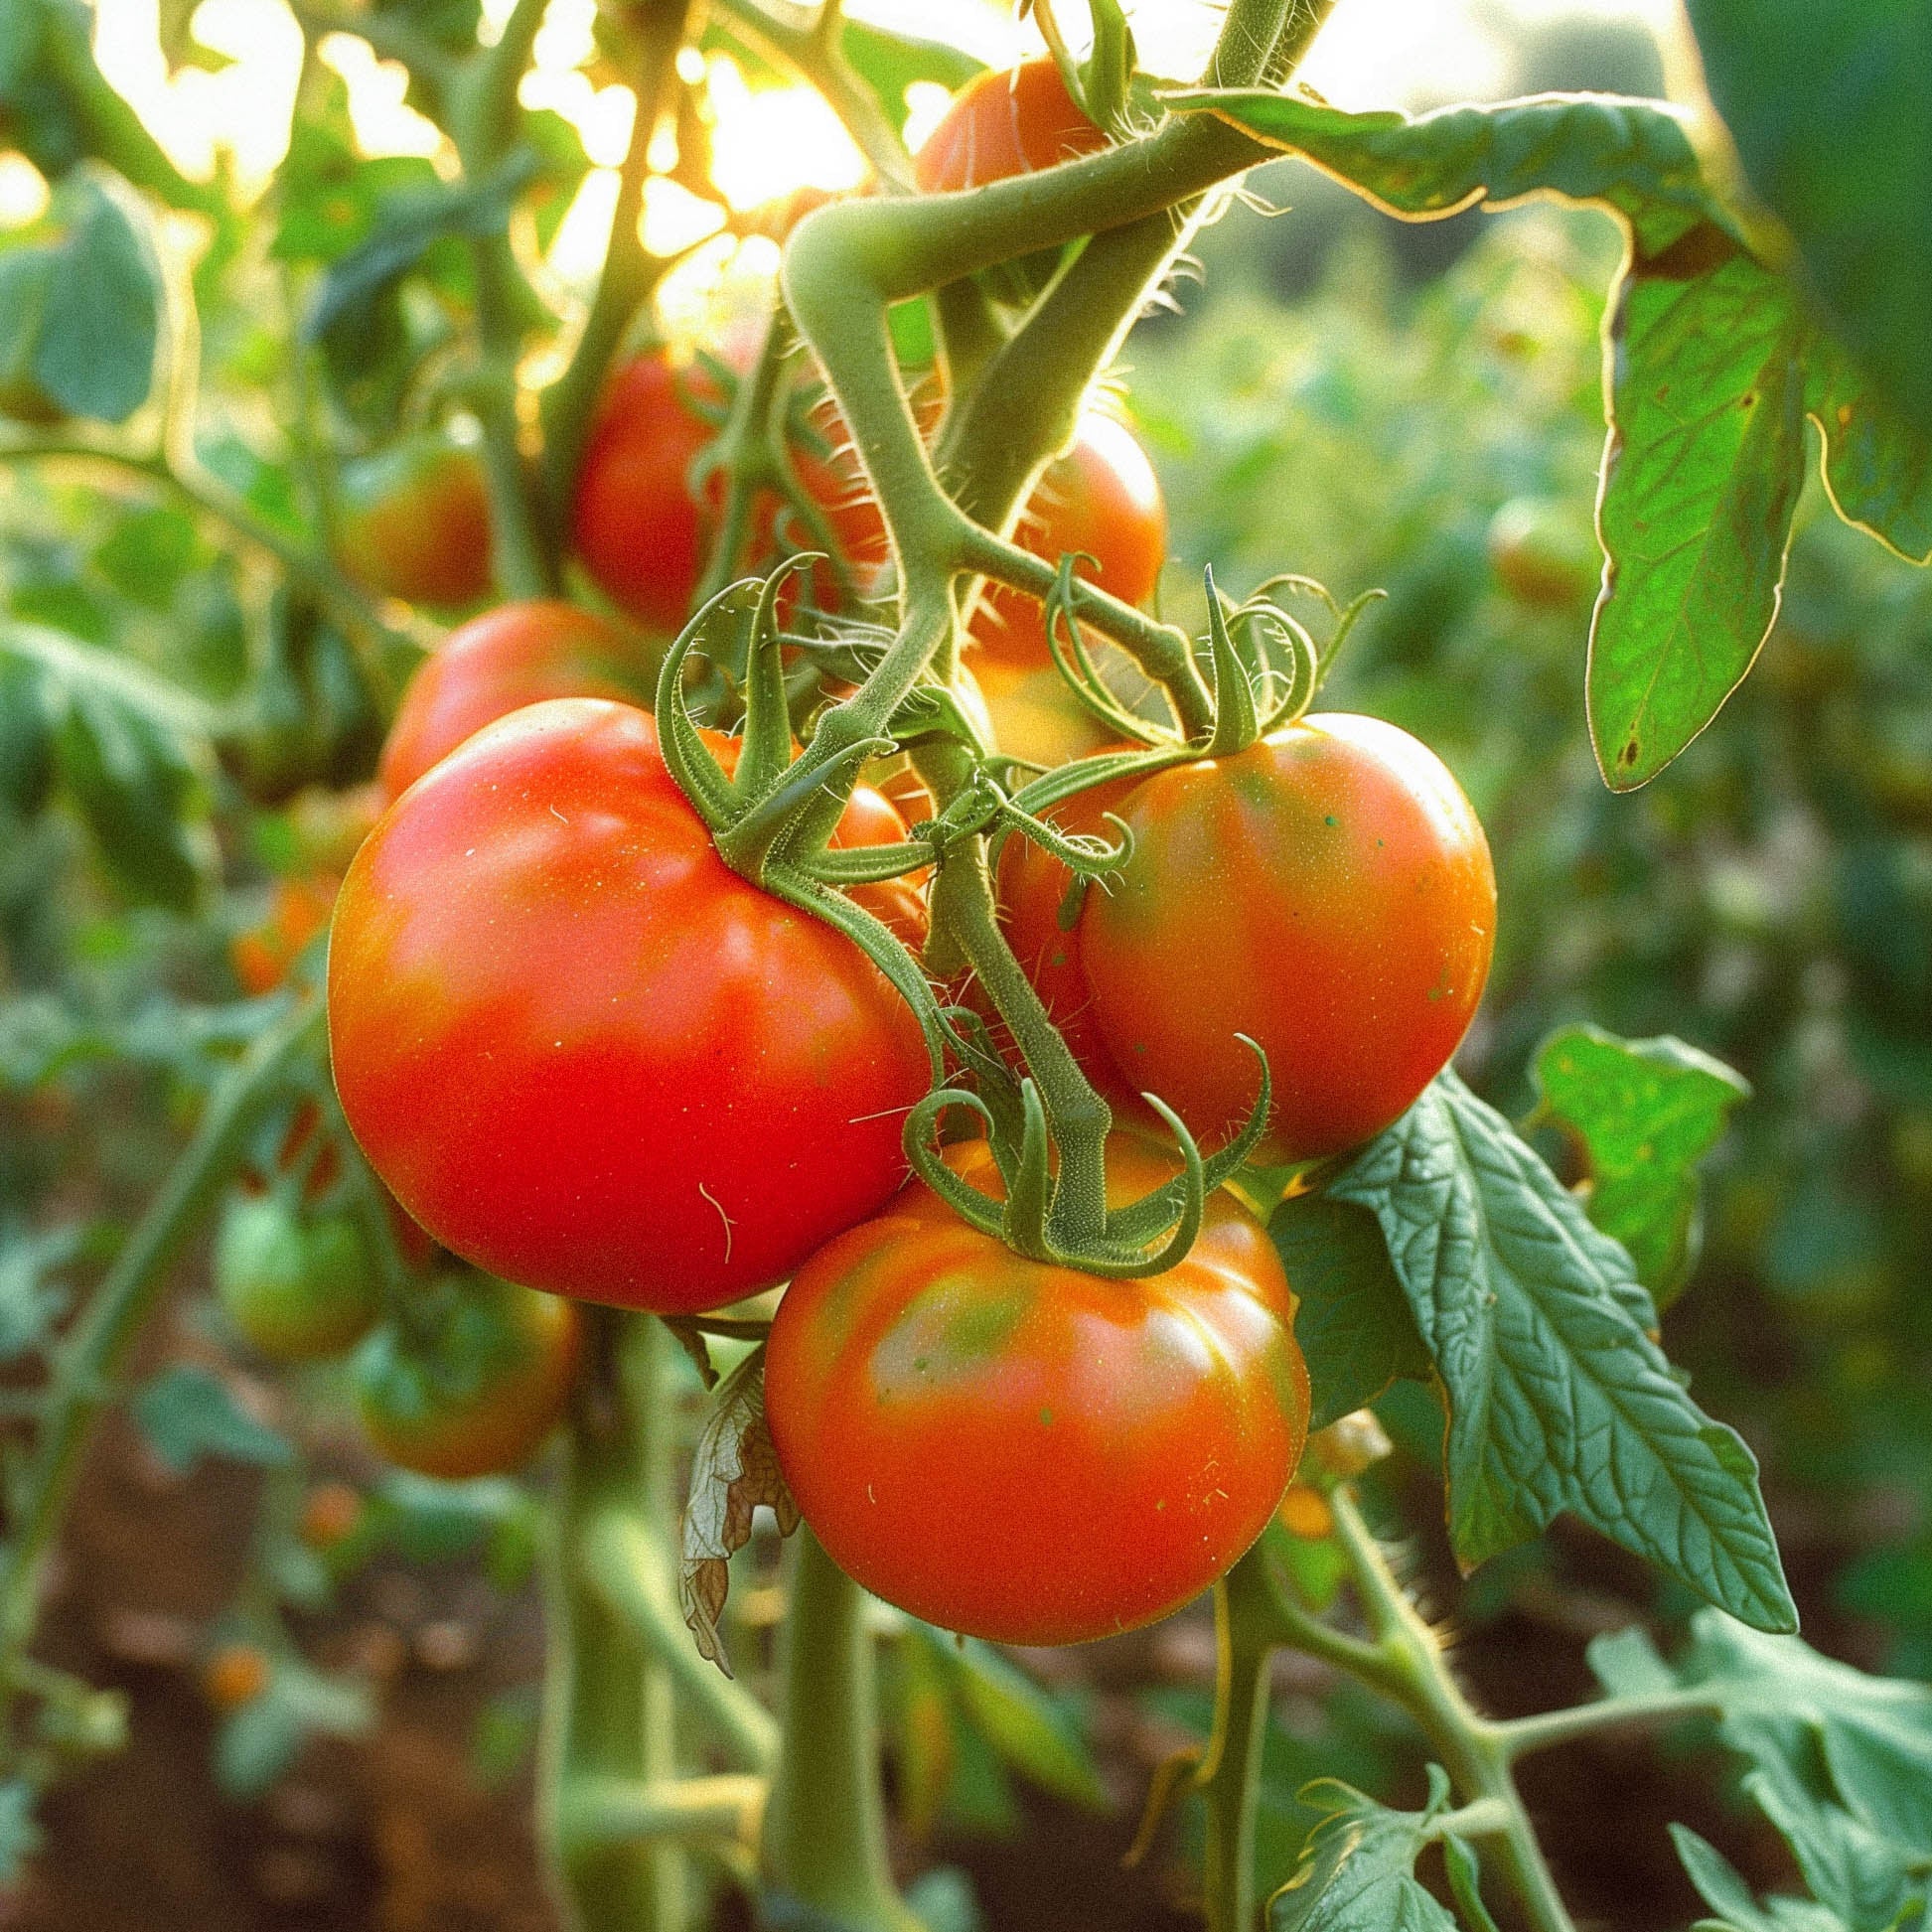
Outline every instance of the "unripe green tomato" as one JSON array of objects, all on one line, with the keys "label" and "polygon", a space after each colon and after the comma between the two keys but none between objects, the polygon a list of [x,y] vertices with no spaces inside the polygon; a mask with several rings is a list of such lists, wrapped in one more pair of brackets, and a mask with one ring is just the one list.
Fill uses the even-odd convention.
[{"label": "unripe green tomato", "polygon": [[1503,505],[1491,521],[1487,534],[1488,556],[1500,586],[1518,603],[1538,609],[1563,609],[1587,600],[1598,582],[1600,560],[1583,508],[1555,498],[1519,497]]},{"label": "unripe green tomato", "polygon": [[343,1354],[368,1332],[380,1310],[379,1286],[361,1230],[345,1215],[328,1215],[306,1221],[272,1194],[230,1201],[219,1231],[215,1259],[216,1283],[222,1303],[243,1338],[261,1354],[279,1362],[316,1361]]},{"label": "unripe green tomato", "polygon": [[354,1359],[353,1378],[360,1416],[372,1444],[387,1461],[423,1474],[451,1479],[514,1471],[540,1445],[563,1414],[581,1351],[580,1320],[575,1302],[476,1273],[446,1277],[424,1289],[419,1329],[387,1321],[371,1333]]}]

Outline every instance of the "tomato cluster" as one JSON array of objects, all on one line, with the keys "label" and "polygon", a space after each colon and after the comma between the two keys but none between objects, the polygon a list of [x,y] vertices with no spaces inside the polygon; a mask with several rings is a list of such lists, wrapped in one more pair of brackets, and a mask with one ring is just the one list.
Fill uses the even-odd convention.
[{"label": "tomato cluster", "polygon": [[[1078,1642],[1164,1616],[1222,1574],[1275,1514],[1301,1453],[1310,1404],[1288,1280],[1262,1225],[1225,1190],[1212,1193],[1192,1251],[1152,1277],[1123,1282],[1016,1253],[908,1175],[901,1125],[932,1084],[927,1040],[898,991],[852,939],[732,871],[669,766],[649,710],[661,647],[567,603],[511,603],[466,623],[416,673],[380,761],[385,815],[355,855],[336,904],[328,969],[336,1088],[357,1140],[410,1217],[480,1273],[436,1277],[363,1339],[353,1372],[371,1438],[396,1461],[454,1476],[526,1455],[562,1412],[581,1347],[573,1299],[692,1315],[789,1280],[767,1345],[765,1399],[774,1447],[803,1512],[836,1561],[875,1592],[943,1626],[1021,1644]],[[1246,746],[1079,792],[1051,814],[1063,831],[1130,830],[1131,853],[1103,886],[1083,890],[1042,846],[1009,834],[996,870],[1000,914],[1016,956],[1083,1066],[1122,1112],[1157,1093],[1204,1142],[1229,1134],[1252,1109],[1259,1044],[1273,1075],[1264,1156],[1301,1162],[1357,1144],[1402,1114],[1456,1047],[1484,984],[1494,924],[1494,884],[1480,824],[1434,755],[1392,725],[1334,713],[1302,718]],[[624,617],[660,637],[684,623],[718,537],[722,497],[703,464],[727,408],[719,363],[680,368],[655,349],[621,365],[592,426],[571,519],[576,560]],[[1153,600],[1165,554],[1165,512],[1151,463],[1121,423],[1091,412],[1027,503],[1015,540],[1136,606]],[[917,159],[922,187],[956,192],[1105,145],[1045,61],[966,88]],[[1058,683],[1038,603],[992,587],[967,612],[968,659],[996,710],[1025,695],[1059,758],[1098,747],[1099,728]],[[886,533],[827,399],[787,431],[791,478],[856,570],[885,560]],[[1107,1150],[1112,1205],[1146,1197],[1182,1172],[1172,1145],[1117,1131]],[[924,943],[927,911],[919,874],[851,891],[910,948]],[[906,841],[907,817],[861,785],[830,841],[845,847]],[[741,536],[747,561],[793,542],[769,470]],[[992,1199],[1005,1187],[986,1142],[950,1148],[953,1173]],[[726,775],[741,745],[707,730],[702,743]],[[1043,678],[1073,721],[1054,722],[1034,685]]]}]

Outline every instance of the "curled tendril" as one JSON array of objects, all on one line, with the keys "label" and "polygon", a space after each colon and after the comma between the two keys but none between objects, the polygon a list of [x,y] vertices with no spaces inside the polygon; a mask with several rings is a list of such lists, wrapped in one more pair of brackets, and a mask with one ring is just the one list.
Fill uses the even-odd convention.
[{"label": "curled tendril", "polygon": [[964,1107],[979,1115],[991,1134],[996,1124],[992,1110],[977,1094],[963,1088],[940,1088],[928,1094],[908,1115],[901,1141],[908,1159],[918,1177],[969,1225],[985,1235],[1002,1238],[1004,1205],[970,1185],[947,1164],[936,1143],[935,1132],[942,1115],[950,1107]]},{"label": "curled tendril", "polygon": [[656,716],[661,750],[675,782],[714,834],[734,823],[742,813],[742,802],[733,783],[703,741],[684,689],[686,664],[694,653],[717,662],[720,653],[704,647],[727,621],[735,624],[748,612],[755,614],[763,601],[764,583],[754,577],[730,584],[707,601],[685,626],[667,653],[660,670],[656,693]]},{"label": "curled tendril", "polygon": [[1241,633],[1270,639],[1284,648],[1288,662],[1285,673],[1263,650],[1256,652],[1263,665],[1263,688],[1279,683],[1286,685],[1257,725],[1262,736],[1301,718],[1314,698],[1320,677],[1319,659],[1313,639],[1304,626],[1280,608],[1263,600],[1250,599],[1233,614],[1229,623]]},{"label": "curled tendril", "polygon": [[1073,567],[1078,560],[1098,561],[1085,553],[1066,553],[1061,557],[1054,584],[1044,600],[1043,617],[1050,652],[1063,680],[1086,709],[1122,735],[1148,745],[1173,743],[1172,734],[1131,712],[1105,683],[1089,652],[1076,609],[1077,583]]}]

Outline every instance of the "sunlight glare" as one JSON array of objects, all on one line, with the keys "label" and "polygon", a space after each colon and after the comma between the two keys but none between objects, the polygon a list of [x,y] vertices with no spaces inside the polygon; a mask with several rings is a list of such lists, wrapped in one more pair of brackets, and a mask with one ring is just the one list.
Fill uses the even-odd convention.
[{"label": "sunlight glare", "polygon": [[0,152],[0,230],[11,230],[29,225],[45,215],[50,199],[49,185],[33,163],[17,152]]},{"label": "sunlight glare", "polygon": [[347,33],[330,33],[320,41],[318,58],[342,77],[349,91],[349,115],[357,145],[367,155],[414,155],[437,158],[446,144],[436,125],[404,102],[409,76],[399,62],[379,60],[368,42]]},{"label": "sunlight glare", "polygon": [[746,210],[803,187],[841,192],[858,186],[867,177],[864,160],[832,110],[815,90],[797,85],[752,89],[735,62],[721,55],[710,60],[708,95],[716,115],[713,180],[732,209]]}]

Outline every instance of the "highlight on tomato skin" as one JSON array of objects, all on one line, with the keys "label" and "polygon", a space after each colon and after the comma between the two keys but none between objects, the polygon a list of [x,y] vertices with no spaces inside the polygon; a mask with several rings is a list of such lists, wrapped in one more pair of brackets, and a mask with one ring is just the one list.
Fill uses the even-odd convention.
[{"label": "highlight on tomato skin", "polygon": [[1076,155],[1098,151],[1108,144],[1106,135],[1074,102],[1052,58],[1042,56],[1023,60],[1010,70],[990,70],[975,76],[959,93],[913,157],[914,177],[922,192],[956,192],[1016,175],[1040,171]]},{"label": "highlight on tomato skin", "polygon": [[[966,1224],[923,1185],[914,1185],[877,1217],[830,1242],[797,1273],[778,1310],[765,1361],[766,1414],[781,1465],[803,1515],[837,1563],[870,1591],[939,1627],[1023,1646],[1076,1643],[1142,1626],[1184,1605],[1231,1566],[1271,1520],[1302,1451],[1309,1411],[1307,1374],[1292,1333],[1294,1299],[1263,1228],[1225,1191],[1211,1196],[1200,1240],[1180,1264],[1146,1280],[1115,1281],[1024,1259]],[[1110,1182],[1122,1202],[1174,1176],[1178,1156],[1119,1134],[1110,1144]],[[950,1149],[948,1163],[989,1193],[999,1181],[983,1142]]]},{"label": "highlight on tomato skin", "polygon": [[1401,1116],[1453,1055],[1473,1017],[1487,978],[1496,928],[1496,882],[1484,830],[1453,777],[1432,751],[1396,725],[1353,713],[1313,714],[1235,755],[1174,766],[1142,781],[1116,809],[1133,835],[1134,851],[1104,892],[1088,892],[1081,910],[1078,953],[1096,1026],[1122,1080],[1171,1104],[1197,1136],[1211,1143],[1239,1124],[1254,1102],[1257,1071],[1243,1033],[1266,1052],[1274,1095],[1269,1129],[1256,1157],[1287,1163],[1356,1146]]},{"label": "highlight on tomato skin", "polygon": [[409,790],[363,846],[345,884],[332,933],[328,1002],[334,1072],[347,1118],[370,1161],[409,1213],[442,1244],[493,1274],[596,1301],[672,1313],[715,1308],[783,1278],[828,1238],[874,1212],[905,1180],[901,1121],[930,1086],[920,1026],[885,976],[846,937],[732,873],[667,768],[649,715],[610,701],[564,698],[521,709],[468,740]]},{"label": "highlight on tomato skin", "polygon": [[601,697],[643,705],[654,695],[656,666],[649,655],[604,618],[558,599],[529,599],[503,604],[459,626],[414,669],[379,757],[378,778],[385,806],[474,732],[524,705],[556,697]]}]

